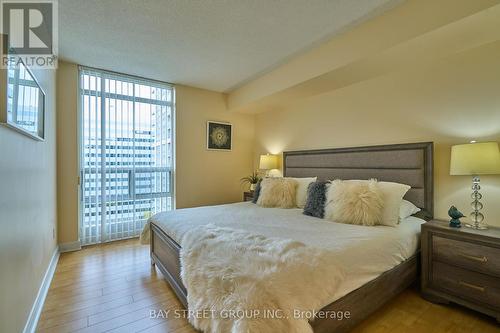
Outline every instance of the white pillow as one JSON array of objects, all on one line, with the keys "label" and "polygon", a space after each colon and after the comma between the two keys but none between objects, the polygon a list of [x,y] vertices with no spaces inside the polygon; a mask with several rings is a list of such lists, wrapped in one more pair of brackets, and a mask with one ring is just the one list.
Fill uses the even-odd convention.
[{"label": "white pillow", "polygon": [[[405,194],[412,187],[407,185],[393,182],[387,182],[379,181],[378,184],[383,196],[384,204],[382,215],[382,220],[381,225],[393,226],[397,226],[399,222],[399,215],[401,203]],[[368,182],[368,180],[348,180],[355,182]]]},{"label": "white pillow", "polygon": [[317,180],[317,177],[298,178],[288,177],[286,177],[294,180],[298,183],[296,190],[296,204],[298,208],[304,208],[307,198],[307,193],[308,187],[309,185]]},{"label": "white pillow", "polygon": [[403,199],[400,206],[399,216],[400,220],[402,220],[414,214],[415,214],[422,210],[416,206],[412,203],[408,201]]}]

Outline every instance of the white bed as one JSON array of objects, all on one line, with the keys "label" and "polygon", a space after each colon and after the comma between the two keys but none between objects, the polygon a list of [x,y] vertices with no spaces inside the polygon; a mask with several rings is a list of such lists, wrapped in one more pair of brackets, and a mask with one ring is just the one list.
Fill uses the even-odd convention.
[{"label": "white bed", "polygon": [[420,225],[426,221],[415,217],[409,217],[402,221],[397,227],[379,226],[372,227],[342,224],[304,215],[301,209],[262,208],[250,202],[184,209],[156,214],[150,221],[159,227],[176,242],[180,245],[184,234],[195,227],[209,224],[243,230],[269,237],[277,237],[299,241],[307,245],[335,251],[338,254],[336,258],[345,271],[345,277],[336,291],[324,305],[325,306],[358,288],[411,257],[417,250],[419,245]]},{"label": "white bed", "polygon": [[[421,224],[433,217],[433,144],[428,142],[378,146],[295,151],[283,153],[283,174],[287,177],[316,177],[320,180],[337,179],[372,179],[411,185],[404,198],[422,210],[417,215],[423,219],[409,217],[395,227],[381,226],[370,227],[341,224],[303,215],[301,210],[263,208],[247,203],[185,209],[155,215],[145,232],[151,232],[151,260],[166,277],[182,304],[190,309],[226,309],[226,301],[233,305],[229,309],[275,308],[286,310],[304,309],[325,312],[350,311],[349,320],[328,317],[315,317],[309,321],[284,319],[280,324],[303,328],[295,331],[320,333],[335,332],[347,332],[392,298],[418,279],[419,237]],[[198,329],[214,332],[213,327],[223,322],[216,320],[189,321]],[[246,325],[242,331],[260,321],[232,320],[232,325]],[[290,332],[290,328],[270,331]],[[265,326],[276,323],[266,321]],[[235,331],[231,328],[221,331]]]}]

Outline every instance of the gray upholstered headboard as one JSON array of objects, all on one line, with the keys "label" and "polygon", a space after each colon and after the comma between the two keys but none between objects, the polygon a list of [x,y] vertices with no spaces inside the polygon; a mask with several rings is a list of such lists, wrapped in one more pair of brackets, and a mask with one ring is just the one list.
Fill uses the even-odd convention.
[{"label": "gray upholstered headboard", "polygon": [[433,142],[417,143],[360,147],[294,151],[283,152],[283,168],[284,176],[291,177],[310,177],[317,176],[319,180],[346,179],[366,179],[375,178],[381,181],[389,181],[407,184],[412,187],[406,194],[405,199],[412,202],[422,210],[420,217],[427,219],[433,218]]}]

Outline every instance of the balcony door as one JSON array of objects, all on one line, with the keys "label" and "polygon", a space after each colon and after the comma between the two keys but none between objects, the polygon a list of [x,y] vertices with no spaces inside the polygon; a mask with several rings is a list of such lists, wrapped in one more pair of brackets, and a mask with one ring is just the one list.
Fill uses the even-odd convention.
[{"label": "balcony door", "polygon": [[167,84],[89,68],[81,67],[80,72],[81,156],[80,161],[80,213],[80,237],[82,244],[86,245],[138,236],[149,217],[157,212],[173,209],[174,201],[173,185],[174,147],[174,103],[175,99],[173,87]]}]

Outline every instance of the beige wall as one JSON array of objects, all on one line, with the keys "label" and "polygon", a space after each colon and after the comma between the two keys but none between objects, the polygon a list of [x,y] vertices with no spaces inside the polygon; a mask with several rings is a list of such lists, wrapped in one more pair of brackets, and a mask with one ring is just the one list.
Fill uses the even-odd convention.
[{"label": "beige wall", "polygon": [[[224,94],[183,86],[176,86],[176,93],[176,182],[176,192],[177,208],[181,208],[241,201],[243,189],[240,185],[239,179],[250,174],[252,170],[253,147],[254,141],[254,116],[227,112]],[[233,123],[233,148],[231,152],[210,151],[206,150],[206,122],[209,120],[228,122]]]},{"label": "beige wall", "polygon": [[[26,136],[0,125],[0,269],[0,284],[1,288],[0,301],[0,332],[19,332],[23,329],[49,263],[56,248],[55,230],[57,217],[56,204],[56,114],[55,110],[56,82],[55,71],[37,70],[33,72],[46,93],[45,142],[36,141]],[[0,101],[1,108],[5,107],[5,101]],[[5,75],[5,71],[0,71],[0,75]],[[0,86],[4,89],[4,82]]]},{"label": "beige wall", "polygon": [[74,242],[78,240],[78,176],[79,172],[78,159],[78,121],[77,123],[78,66],[60,61],[57,73],[57,133],[58,137],[57,152],[58,178],[57,188],[58,192],[58,240],[59,244],[64,244]]},{"label": "beige wall", "polygon": [[[178,208],[234,202],[241,200],[243,190],[240,185],[239,179],[251,173],[254,142],[254,116],[227,112],[224,94],[183,86],[176,86],[176,203]],[[78,70],[77,65],[61,62],[58,71],[58,168],[58,181],[59,243],[69,243],[78,240],[78,186],[77,182],[78,172],[77,109],[77,90]],[[229,152],[206,151],[206,123],[208,119],[233,123],[233,150]]]},{"label": "beige wall", "polygon": [[[300,100],[279,110],[260,113],[256,119],[256,145],[254,162],[259,153],[278,153],[285,150],[322,148],[430,141],[435,141],[435,216],[446,219],[449,206],[454,204],[465,213],[470,212],[470,176],[449,176],[449,148],[451,144],[468,142],[473,139],[481,141],[492,140],[500,141],[500,43],[492,43],[456,55],[424,67],[408,68],[398,72],[357,83],[331,92]],[[500,176],[483,176],[482,181],[485,209],[488,223],[500,225]]]}]

